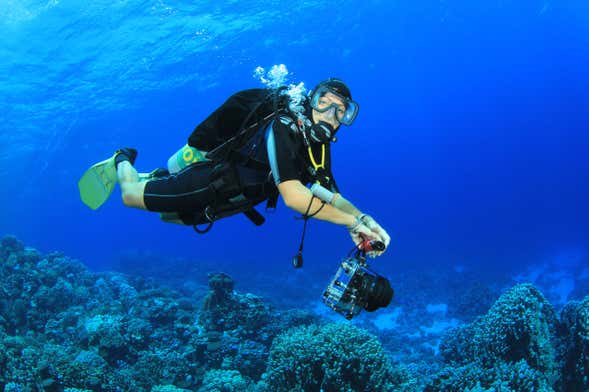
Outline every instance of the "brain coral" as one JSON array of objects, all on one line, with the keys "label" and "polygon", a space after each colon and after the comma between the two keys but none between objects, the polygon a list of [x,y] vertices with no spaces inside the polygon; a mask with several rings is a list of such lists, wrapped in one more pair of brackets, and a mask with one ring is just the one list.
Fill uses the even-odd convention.
[{"label": "brain coral", "polygon": [[396,380],[389,361],[377,339],[366,331],[348,324],[329,324],[322,326],[313,325],[293,328],[275,338],[270,353],[267,371],[265,375],[265,381],[268,390],[279,391],[304,390],[371,391],[391,391]]},{"label": "brain coral", "polygon": [[537,370],[551,386],[558,382],[558,365],[554,342],[556,335],[557,321],[553,308],[536,288],[529,284],[521,284],[513,287],[507,291],[497,300],[488,313],[471,324],[448,333],[441,344],[441,353],[446,363],[458,366],[466,366],[474,364],[482,369],[491,369],[499,363],[514,364],[524,360],[531,370]]},{"label": "brain coral", "polygon": [[562,310],[561,317],[564,327],[567,332],[565,361],[563,370],[565,382],[570,390],[589,391],[589,295],[580,302],[572,301]]}]

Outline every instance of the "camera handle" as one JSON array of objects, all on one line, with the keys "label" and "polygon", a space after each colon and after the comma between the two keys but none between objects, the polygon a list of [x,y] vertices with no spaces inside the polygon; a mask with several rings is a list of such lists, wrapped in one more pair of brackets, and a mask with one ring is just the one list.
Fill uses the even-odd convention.
[{"label": "camera handle", "polygon": [[348,257],[355,252],[354,257],[360,259],[364,261],[366,257],[366,253],[373,251],[382,251],[385,249],[385,245],[382,241],[376,240],[371,240],[367,239],[362,242],[352,249],[348,255]]}]

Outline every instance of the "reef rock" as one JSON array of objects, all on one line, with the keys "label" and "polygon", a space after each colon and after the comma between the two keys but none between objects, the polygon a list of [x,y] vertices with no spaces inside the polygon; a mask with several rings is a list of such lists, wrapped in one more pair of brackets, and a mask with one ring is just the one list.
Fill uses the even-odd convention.
[{"label": "reef rock", "polygon": [[589,391],[589,295],[579,302],[574,301],[567,304],[563,309],[561,313],[562,326],[565,337],[565,358],[563,370],[563,376],[565,385],[572,391]]},{"label": "reef rock", "polygon": [[399,388],[405,380],[403,375],[395,372],[376,337],[361,329],[349,324],[330,324],[322,326],[313,325],[293,328],[275,338],[270,353],[267,370],[264,379],[266,389],[273,391],[290,391],[294,390],[317,391],[321,390],[332,391],[390,391]]},{"label": "reef rock", "polygon": [[558,322],[553,308],[536,288],[529,284],[521,284],[511,288],[498,299],[485,316],[481,317],[471,324],[451,331],[444,338],[440,346],[442,357],[448,366],[433,379],[426,391],[450,391],[476,387],[489,388],[507,387],[519,391],[549,391],[560,382],[556,348],[556,333]]}]

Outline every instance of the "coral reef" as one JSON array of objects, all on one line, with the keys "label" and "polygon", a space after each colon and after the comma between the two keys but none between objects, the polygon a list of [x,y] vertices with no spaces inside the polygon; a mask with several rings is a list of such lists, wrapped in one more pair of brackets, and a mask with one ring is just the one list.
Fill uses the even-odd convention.
[{"label": "coral reef", "polygon": [[[179,286],[172,289],[145,276],[90,272],[82,263],[55,252],[43,255],[10,236],[0,239],[0,390],[7,391],[197,391],[277,391],[300,390],[350,391],[559,391],[589,391],[589,297],[566,304],[558,314],[538,289],[530,284],[515,285],[499,296],[495,287],[476,282],[459,285],[468,272],[446,271],[448,279],[441,279],[441,271],[431,272],[436,281],[447,281],[438,287],[409,274],[400,284],[402,294],[391,308],[358,317],[351,323],[324,324],[326,319],[306,310],[276,310],[275,305],[283,300],[236,292],[234,280],[228,274],[199,272],[199,281],[182,282],[177,263],[170,279]],[[310,281],[299,278],[290,280],[291,302],[311,307],[318,302],[300,289]],[[139,269],[142,264],[130,257],[129,264]]]},{"label": "coral reef", "polygon": [[214,369],[207,372],[204,377],[202,385],[198,391],[201,392],[217,392],[221,391],[226,392],[244,392],[252,388],[252,384],[237,371],[235,370],[226,370]]},{"label": "coral reef", "polygon": [[199,333],[199,327],[195,320],[198,309],[193,299],[184,299],[174,292],[151,285],[142,278],[134,279],[115,274],[91,274],[81,263],[56,253],[43,256],[30,248],[26,248],[13,237],[4,237],[0,243],[2,261],[0,268],[2,331],[0,342],[3,354],[0,364],[0,385],[5,384],[24,390],[59,390],[67,387],[97,390],[146,390],[147,386],[169,382],[181,387],[193,387],[199,384],[195,370],[199,362],[189,344],[190,336]]},{"label": "coral reef", "polygon": [[270,321],[271,315],[271,311],[269,306],[263,302],[261,298],[251,294],[241,295],[235,295],[233,291],[234,283],[232,279],[227,275],[223,273],[214,273],[209,275],[209,284],[210,290],[204,300],[200,321],[207,331],[219,331],[239,329],[239,336],[247,338],[258,338],[260,329]]},{"label": "coral reef", "polygon": [[446,335],[441,345],[441,353],[445,361],[451,367],[442,370],[425,390],[429,391],[442,391],[476,387],[493,388],[505,384],[518,391],[552,390],[560,381],[559,366],[555,346],[557,345],[556,336],[558,321],[552,307],[535,287],[529,284],[520,284],[510,289],[501,296],[491,308],[488,313],[471,324],[453,330]]},{"label": "coral reef", "polygon": [[548,385],[546,378],[541,372],[530,367],[524,359],[514,363],[508,363],[503,361],[499,361],[492,366],[487,368],[480,366],[466,365],[458,367],[446,367],[424,388],[424,392],[454,392],[469,391],[473,392],[494,391],[542,392],[550,392],[555,390]]},{"label": "coral reef", "polygon": [[308,326],[291,329],[275,338],[270,353],[267,371],[264,378],[267,389],[275,391],[307,390],[376,391],[389,391],[400,387],[404,381],[404,376],[399,372],[394,372],[387,357],[377,339],[363,330],[348,324],[329,324],[324,326]]},{"label": "coral reef", "polygon": [[580,301],[575,301],[571,302],[564,307],[561,313],[561,321],[562,319],[561,332],[565,339],[565,358],[563,372],[564,383],[570,390],[589,391],[589,296]]},{"label": "coral reef", "polygon": [[442,355],[446,361],[460,365],[474,361],[478,361],[485,365],[494,364],[498,359],[512,362],[516,362],[524,358],[531,366],[547,373],[554,373],[555,354],[551,341],[555,335],[557,323],[556,316],[552,307],[534,286],[527,284],[521,284],[510,289],[499,298],[486,315],[470,325],[457,330],[452,334],[448,335],[441,347]]},{"label": "coral reef", "polygon": [[283,329],[316,321],[309,313],[299,311],[271,312],[270,307],[258,296],[233,292],[233,280],[222,273],[209,275],[209,293],[204,297],[184,297],[178,292],[155,284],[141,277],[131,277],[113,273],[90,273],[83,264],[57,253],[45,255],[25,246],[13,237],[4,237],[0,243],[0,390],[28,391],[41,390],[92,390],[115,391],[122,390],[145,391],[152,390],[169,391],[192,390],[242,390],[243,385],[254,385],[266,368],[266,361],[273,338]]}]

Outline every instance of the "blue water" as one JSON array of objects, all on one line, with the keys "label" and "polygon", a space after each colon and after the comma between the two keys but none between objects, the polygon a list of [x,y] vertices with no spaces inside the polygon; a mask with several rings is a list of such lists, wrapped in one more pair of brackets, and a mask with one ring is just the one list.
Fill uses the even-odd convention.
[{"label": "blue water", "polygon": [[[461,265],[484,274],[499,272],[521,273],[528,266],[565,259],[572,253],[576,263],[587,263],[589,247],[589,171],[587,121],[589,102],[589,5],[582,0],[566,1],[309,1],[297,4],[273,1],[242,2],[96,1],[84,6],[79,1],[2,1],[0,9],[0,234],[14,234],[28,245],[45,251],[58,250],[96,268],[109,267],[125,252],[137,250],[172,257],[192,258],[234,266],[234,270],[282,265],[288,270],[303,225],[284,204],[258,229],[241,216],[218,222],[207,236],[197,236],[191,228],[161,223],[157,215],[123,207],[118,191],[99,211],[91,211],[78,200],[77,180],[89,165],[110,156],[115,149],[127,145],[139,149],[137,167],[144,172],[165,164],[169,156],[185,143],[192,129],[233,92],[262,85],[251,76],[256,67],[285,63],[290,71],[289,83],[305,82],[307,88],[332,75],[345,79],[362,109],[353,127],[341,131],[334,149],[333,170],[343,195],[382,224],[392,236],[391,248],[374,264],[389,274],[409,266]],[[344,228],[313,220],[309,228],[305,250],[306,266],[322,265],[331,271],[352,245]]]}]

